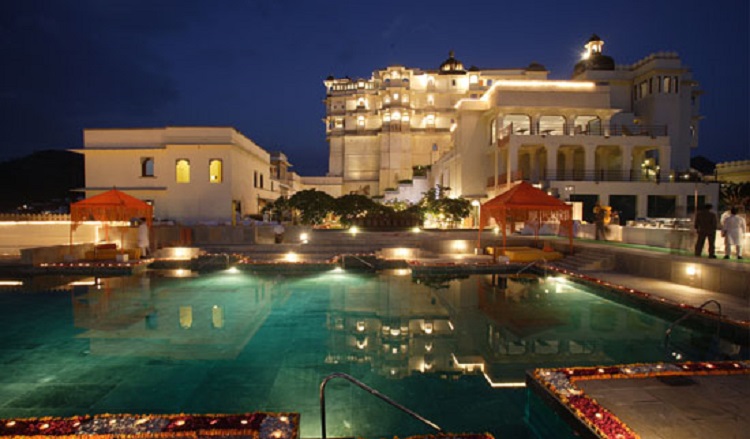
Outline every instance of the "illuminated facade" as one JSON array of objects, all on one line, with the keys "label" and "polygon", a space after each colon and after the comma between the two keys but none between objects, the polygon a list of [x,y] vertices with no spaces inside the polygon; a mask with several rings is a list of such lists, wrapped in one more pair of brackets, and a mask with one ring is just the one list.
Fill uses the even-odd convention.
[{"label": "illuminated facade", "polygon": [[529,80],[546,80],[547,72],[535,63],[524,69],[493,69],[481,71],[474,67],[466,68],[452,53],[435,71],[393,65],[374,72],[370,79],[328,78],[324,81],[326,88],[326,133],[330,148],[328,176],[342,178],[342,193],[356,192],[379,195],[413,178],[415,167],[429,166],[453,147],[451,133],[456,123],[456,104],[463,98],[479,98],[492,86],[493,82],[502,79]]},{"label": "illuminated facade", "polygon": [[656,53],[632,65],[620,66],[602,52],[604,42],[595,35],[586,43],[584,57],[576,66],[571,80],[550,80],[544,66],[534,63],[523,69],[467,69],[451,55],[437,70],[423,70],[394,66],[375,71],[371,79],[327,78],[326,121],[330,148],[329,175],[343,178],[343,193],[370,188],[370,193],[399,197],[387,190],[412,179],[415,166],[431,165],[430,182],[452,188],[451,194],[474,199],[486,199],[504,191],[511,182],[528,180],[565,199],[583,201],[586,213],[597,199],[625,213],[625,220],[641,216],[678,216],[686,213],[695,194],[714,203],[718,202],[718,187],[686,184],[691,150],[697,145],[700,91],[689,70],[674,53]]},{"label": "illuminated facade", "polygon": [[85,154],[86,197],[91,196],[114,187],[153,204],[155,218],[175,220],[184,223],[213,222],[230,222],[233,217],[258,214],[265,203],[276,199],[282,190],[289,192],[294,184],[294,174],[287,171],[289,165],[285,157],[278,156],[273,167],[270,154],[232,127],[167,127],[148,129],[84,129],[84,148],[75,151]]}]

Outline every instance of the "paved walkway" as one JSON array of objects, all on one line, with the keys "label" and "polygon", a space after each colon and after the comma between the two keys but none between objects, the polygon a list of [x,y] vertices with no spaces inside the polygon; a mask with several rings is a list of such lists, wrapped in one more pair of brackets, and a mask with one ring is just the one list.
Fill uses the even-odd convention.
[{"label": "paved walkway", "polygon": [[[722,314],[726,315],[735,320],[750,321],[750,301],[742,298],[709,290],[692,287],[661,280],[612,272],[586,272],[587,275],[615,284],[625,286],[663,298],[697,307],[709,300],[716,300],[721,304]],[[715,312],[716,308],[710,304],[707,309]]]},{"label": "paved walkway", "polygon": [[746,374],[725,376],[702,376],[680,377],[675,379],[661,378],[594,380],[578,382],[578,387],[614,414],[644,439],[663,439],[746,438],[750,429],[750,377]]}]

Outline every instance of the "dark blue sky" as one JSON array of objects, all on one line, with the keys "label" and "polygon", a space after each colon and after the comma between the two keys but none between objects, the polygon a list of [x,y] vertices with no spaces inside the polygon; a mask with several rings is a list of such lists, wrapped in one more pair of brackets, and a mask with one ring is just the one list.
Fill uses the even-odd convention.
[{"label": "dark blue sky", "polygon": [[466,66],[509,68],[526,66],[534,60],[546,66],[554,79],[568,79],[588,37],[595,32],[605,41],[604,51],[619,64],[630,64],[656,51],[677,51],[703,88],[700,147],[693,153],[717,161],[750,160],[750,80],[749,41],[750,13],[747,0],[682,1],[636,0],[624,2],[587,1],[567,2],[541,0],[534,2],[362,1],[104,0],[3,0],[0,4],[0,53],[2,60],[0,91],[0,161],[25,155],[39,149],[81,148],[83,127],[156,127],[170,125],[232,125],[265,149],[285,151],[301,175],[323,175],[327,170],[328,150],[323,126],[325,90],[322,81],[327,76],[369,77],[373,70],[392,64],[435,69],[452,49]]}]

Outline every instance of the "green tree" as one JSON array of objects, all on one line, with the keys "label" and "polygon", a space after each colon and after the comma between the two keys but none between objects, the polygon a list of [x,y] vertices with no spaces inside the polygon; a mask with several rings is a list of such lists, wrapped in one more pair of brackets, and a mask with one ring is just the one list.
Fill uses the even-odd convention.
[{"label": "green tree", "polygon": [[380,211],[381,206],[365,195],[353,194],[341,196],[335,200],[334,212],[339,216],[339,220],[343,226],[347,226],[352,224],[356,218],[362,218],[373,212]]},{"label": "green tree", "polygon": [[720,191],[721,202],[726,209],[733,207],[742,208],[746,211],[750,210],[750,183],[746,182],[742,183],[731,183],[721,184]]},{"label": "green tree", "polygon": [[454,198],[449,198],[448,194],[451,188],[439,185],[425,192],[423,197],[419,204],[425,215],[431,216],[439,223],[450,226],[454,226],[465,218],[471,214],[471,202],[462,197]]},{"label": "green tree", "polygon": [[289,202],[288,198],[282,196],[278,198],[272,203],[265,205],[262,210],[262,213],[267,213],[270,215],[271,219],[280,222],[291,219],[291,214],[292,208]]},{"label": "green tree", "polygon": [[326,193],[313,189],[309,189],[295,193],[289,200],[289,205],[299,212],[299,218],[301,223],[305,225],[315,225],[322,224],[328,214],[334,212],[335,206],[335,199]]}]

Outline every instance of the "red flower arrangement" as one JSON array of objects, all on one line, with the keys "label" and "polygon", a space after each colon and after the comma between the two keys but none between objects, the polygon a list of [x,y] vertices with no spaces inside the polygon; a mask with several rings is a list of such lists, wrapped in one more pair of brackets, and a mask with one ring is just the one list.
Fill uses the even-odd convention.
[{"label": "red flower arrangement", "polygon": [[260,439],[294,439],[298,437],[299,413],[257,413],[224,415],[217,414],[195,415],[182,414],[178,415],[109,415],[79,416],[67,418],[54,418],[6,419],[0,420],[0,437],[9,437],[15,439],[25,439],[31,437],[35,439],[111,439],[117,437],[126,437],[134,439],[168,439],[201,436],[220,436],[224,438],[235,436],[242,436]]}]

